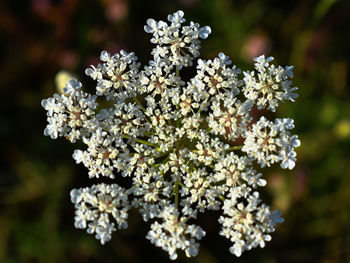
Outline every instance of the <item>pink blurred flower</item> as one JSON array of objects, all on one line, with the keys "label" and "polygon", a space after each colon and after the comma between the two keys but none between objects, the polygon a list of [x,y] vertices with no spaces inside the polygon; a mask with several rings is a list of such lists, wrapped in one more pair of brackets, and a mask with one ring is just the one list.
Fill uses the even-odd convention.
[{"label": "pink blurred flower", "polygon": [[248,58],[248,60],[252,60],[254,57],[258,57],[262,54],[267,54],[269,51],[271,47],[271,42],[269,38],[263,33],[252,33],[248,38],[243,48],[243,52],[244,56]]},{"label": "pink blurred flower", "polygon": [[41,16],[45,16],[49,11],[51,7],[51,1],[49,0],[32,0],[31,3],[31,5],[33,13],[34,13]]},{"label": "pink blurred flower", "polygon": [[77,53],[76,53],[72,51],[67,50],[62,52],[60,60],[60,65],[64,68],[71,68],[69,69],[75,68],[75,67],[79,61],[79,57],[78,57]]},{"label": "pink blurred flower", "polygon": [[110,20],[111,21],[118,21],[124,18],[128,13],[128,5],[126,1],[122,0],[105,0],[104,2],[105,8],[105,12],[106,18]]}]

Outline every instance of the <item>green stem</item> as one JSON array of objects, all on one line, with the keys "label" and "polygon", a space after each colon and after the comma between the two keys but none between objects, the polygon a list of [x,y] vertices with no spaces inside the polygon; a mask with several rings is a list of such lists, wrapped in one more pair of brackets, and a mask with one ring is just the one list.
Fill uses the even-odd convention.
[{"label": "green stem", "polygon": [[147,141],[140,139],[137,138],[136,141],[141,143],[144,144],[148,145],[157,149],[157,151],[159,151],[159,147],[158,149],[157,145],[150,143]]},{"label": "green stem", "polygon": [[230,147],[227,149],[225,150],[228,151],[241,150],[243,147],[243,145],[239,145],[241,146],[234,146]]},{"label": "green stem", "polygon": [[175,192],[175,204],[177,209],[178,209],[179,203],[179,183],[178,179],[175,183],[175,190],[174,188]]},{"label": "green stem", "polygon": [[179,181],[179,185],[182,187],[187,188],[187,186],[186,186],[182,183]]},{"label": "green stem", "polygon": [[133,99],[136,103],[137,104],[138,104],[143,111],[144,112],[146,112],[146,110],[142,104],[137,98],[138,97],[133,97]]},{"label": "green stem", "polygon": [[[147,141],[137,138],[136,137],[136,141],[140,143],[145,144],[149,146],[154,147],[158,152],[159,150],[158,146]],[[129,135],[123,134],[123,137],[127,139],[131,138],[130,137]]]},{"label": "green stem", "polygon": [[224,202],[226,199],[225,200],[224,196],[220,195],[219,197],[222,202]]},{"label": "green stem", "polygon": [[156,132],[156,130],[152,124],[151,120],[147,117],[149,116],[146,116],[146,110],[144,106],[142,104],[137,98],[138,97],[133,97],[133,100],[137,103],[135,104],[139,105],[145,115],[146,120],[151,124],[153,130]]}]

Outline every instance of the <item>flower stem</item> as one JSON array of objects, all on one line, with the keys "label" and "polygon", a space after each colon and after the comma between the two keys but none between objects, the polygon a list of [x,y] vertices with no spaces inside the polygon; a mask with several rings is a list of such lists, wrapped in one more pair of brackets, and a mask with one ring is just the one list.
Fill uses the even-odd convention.
[{"label": "flower stem", "polygon": [[175,185],[175,204],[177,209],[178,209],[179,203],[179,180],[176,180]]},{"label": "flower stem", "polygon": [[238,145],[240,146],[235,146],[229,147],[227,150],[226,148],[227,153],[228,151],[241,150],[243,147],[243,145]]},{"label": "flower stem", "polygon": [[133,100],[137,103],[135,104],[139,105],[143,112],[146,112],[146,110],[142,104],[137,98],[138,97],[133,97]]},{"label": "flower stem", "polygon": [[[153,147],[158,151],[159,151],[159,150],[158,146],[147,141],[142,139],[136,138],[135,139],[136,141],[143,144]],[[123,134],[123,137],[127,139],[131,138],[130,137],[129,135]]]}]

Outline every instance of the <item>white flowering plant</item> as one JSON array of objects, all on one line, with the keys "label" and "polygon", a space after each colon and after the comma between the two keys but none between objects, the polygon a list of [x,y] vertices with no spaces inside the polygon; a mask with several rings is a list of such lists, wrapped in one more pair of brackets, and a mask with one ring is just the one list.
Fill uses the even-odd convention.
[{"label": "white flowering plant", "polygon": [[[212,60],[198,59],[201,39],[206,39],[212,30],[207,26],[201,27],[194,21],[185,26],[184,12],[178,11],[168,16],[168,22],[148,20],[144,30],[152,35],[151,42],[156,45],[152,52],[153,58],[146,67],[141,68],[134,53],[125,51],[112,55],[105,51],[100,54],[101,63],[86,69],[85,73],[97,82],[95,96],[85,93],[80,82],[75,79],[70,80],[61,93],[42,101],[42,105],[47,111],[48,124],[43,133],[53,139],[64,137],[73,143],[80,139],[87,147],[73,151],[73,159],[86,167],[90,178],[108,177],[114,180],[114,184],[101,183],[90,187],[71,190],[71,199],[75,206],[75,227],[85,229],[103,244],[110,240],[113,231],[127,227],[128,211],[132,208],[138,209],[144,221],[151,221],[151,227],[146,237],[152,243],[168,252],[170,259],[177,259],[177,250],[184,250],[188,258],[197,255],[199,247],[198,241],[205,236],[205,231],[196,223],[197,214],[212,210],[223,211],[218,221],[222,227],[219,234],[233,242],[229,251],[238,257],[245,251],[258,246],[264,247],[277,223],[283,222],[280,211],[271,211],[269,206],[262,203],[257,189],[266,185],[266,181],[254,166],[263,167],[278,163],[283,169],[295,167],[296,155],[294,149],[300,145],[299,136],[289,134],[294,127],[293,120],[288,118],[269,120],[262,116],[257,120],[253,116],[252,111],[262,110],[274,112],[280,103],[297,99],[296,88],[292,86],[293,66],[282,67],[272,64],[273,58],[261,56],[255,59],[255,70],[244,72],[232,65],[229,57],[222,53]],[[196,75],[186,83],[181,77],[181,68],[192,66],[196,62]],[[111,107],[100,108],[97,98],[109,101]],[[124,177],[129,178],[130,185],[122,187],[120,183]]]}]

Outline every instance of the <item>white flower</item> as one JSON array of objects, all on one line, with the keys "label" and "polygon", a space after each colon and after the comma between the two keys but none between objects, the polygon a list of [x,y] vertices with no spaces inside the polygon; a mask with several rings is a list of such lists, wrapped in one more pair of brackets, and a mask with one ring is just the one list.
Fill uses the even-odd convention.
[{"label": "white flower", "polygon": [[128,53],[122,49],[118,54],[112,55],[105,51],[102,52],[100,58],[103,63],[98,65],[97,68],[93,66],[85,70],[86,75],[90,76],[92,79],[97,80],[97,90],[96,94],[99,96],[105,95],[108,100],[115,99],[124,100],[128,93],[132,93],[135,85],[139,63],[137,63],[137,58],[133,52]]},{"label": "white flower", "polygon": [[181,23],[185,22],[185,19],[182,17],[184,16],[184,12],[180,10],[176,12],[176,13],[168,15],[168,19],[172,24],[172,25],[176,26],[180,26],[181,24]]},{"label": "white flower", "polygon": [[274,60],[272,56],[267,58],[263,55],[254,59],[256,61],[255,66],[256,70],[258,71],[256,75],[252,72],[244,72],[244,76],[245,87],[243,87],[244,94],[248,99],[255,100],[259,109],[268,109],[274,112],[278,106],[280,101],[281,102],[288,100],[294,101],[298,96],[298,94],[294,93],[297,89],[296,87],[291,88],[291,83],[290,78],[294,77],[292,72],[293,68],[292,66],[287,66],[284,70],[281,66],[277,67],[269,63]]},{"label": "white flower", "polygon": [[157,22],[152,19],[147,19],[147,24],[143,29],[148,33],[152,33],[153,35],[151,42],[158,45],[153,51],[154,59],[155,60],[159,57],[164,58],[167,64],[172,64],[172,66],[177,66],[179,70],[183,67],[191,66],[194,58],[199,56],[200,41],[199,38],[206,39],[211,32],[211,28],[207,26],[200,28],[198,24],[192,22],[187,26],[181,26],[185,22],[183,11],[177,11],[177,12],[168,16],[168,20],[172,23],[169,25],[165,22],[161,21]]},{"label": "white flower", "polygon": [[94,80],[101,80],[102,78],[102,73],[100,69],[99,68],[95,68],[92,64],[91,67],[92,68],[88,68],[85,70],[85,74],[89,76]]},{"label": "white flower", "polygon": [[268,206],[262,204],[261,206],[258,192],[251,193],[249,187],[244,193],[248,202],[246,205],[239,201],[242,195],[239,191],[233,191],[227,196],[231,198],[225,200],[223,208],[223,213],[224,215],[219,218],[219,222],[223,225],[220,234],[230,239],[234,243],[232,247],[230,247],[230,252],[238,257],[246,250],[249,250],[257,246],[264,247],[265,245],[265,241],[270,241],[271,237],[269,233],[273,232],[275,224],[284,221],[279,217],[281,212],[277,211],[271,213]]},{"label": "white flower", "polygon": [[205,39],[208,37],[211,32],[211,28],[209,26],[205,26],[199,29],[200,33],[200,38]]},{"label": "white flower", "polygon": [[199,226],[193,225],[188,225],[186,222],[188,219],[184,217],[179,218],[177,210],[173,207],[167,207],[160,213],[159,217],[163,219],[163,223],[161,224],[157,221],[151,225],[151,229],[148,233],[146,237],[148,239],[157,246],[162,248],[169,253],[170,260],[175,260],[177,257],[176,249],[181,249],[185,251],[187,257],[192,257],[198,255],[198,250],[199,244],[195,242],[195,238],[199,240],[204,236],[205,236],[205,232]]},{"label": "white flower", "polygon": [[48,120],[49,124],[46,127],[44,131],[44,135],[46,136],[50,136],[53,139],[57,139],[58,135],[62,129],[60,124],[59,124],[55,118],[48,118]]},{"label": "white flower", "polygon": [[74,142],[78,139],[81,139],[81,135],[90,133],[94,126],[93,120],[92,119],[93,111],[97,108],[96,97],[86,93],[81,90],[81,83],[75,79],[71,79],[64,89],[65,94],[60,95],[56,94],[51,98],[42,101],[42,105],[48,112],[48,124],[44,132],[45,135],[55,139],[59,136],[64,136],[72,142]]},{"label": "white flower", "polygon": [[[172,260],[176,259],[180,249],[190,258],[199,253],[199,240],[205,235],[205,231],[194,223],[198,213],[204,213],[208,210],[222,210],[222,216],[218,219],[222,227],[219,234],[232,241],[230,252],[238,257],[244,252],[258,246],[263,247],[269,241],[277,223],[283,222],[279,211],[271,212],[269,207],[261,203],[257,189],[268,184],[262,174],[255,169],[256,162],[262,167],[280,162],[281,167],[291,169],[295,166],[296,156],[294,149],[301,145],[298,136],[289,134],[295,123],[289,117],[270,121],[263,117],[256,121],[252,112],[255,108],[275,111],[279,104],[287,100],[294,101],[297,96],[291,82],[293,66],[282,67],[271,64],[274,58],[262,56],[254,59],[255,71],[241,72],[223,52],[211,60],[198,59],[195,75],[187,82],[182,79],[181,69],[191,65],[199,55],[200,39],[206,39],[212,30],[207,26],[202,27],[191,21],[185,26],[184,12],[178,11],[168,16],[168,23],[148,18],[145,31],[152,34],[151,43],[156,44],[151,54],[153,58],[142,69],[134,53],[122,50],[115,55],[102,50],[100,57],[101,63],[85,70],[86,74],[96,81],[96,96],[83,92],[81,82],[72,78],[66,86],[62,95],[54,94],[52,98],[44,99],[41,103],[47,114],[48,123],[43,133],[51,138],[66,137],[71,143],[81,140],[85,149],[75,149],[73,159],[87,167],[89,178],[109,177],[113,184],[99,184],[71,191],[71,200],[75,207],[75,227],[85,229],[103,244],[111,240],[114,230],[127,228],[128,211],[131,207],[138,209],[144,221],[152,221],[151,228],[146,237],[154,244],[167,252]],[[108,101],[96,104],[97,96]]]},{"label": "white flower", "polygon": [[[119,228],[127,228],[127,219],[128,215],[127,212],[130,207],[128,203],[128,196],[125,190],[117,185],[111,185],[99,184],[89,188],[73,189],[71,192],[71,199],[77,209],[75,215],[75,226],[78,228],[87,228],[87,222],[92,222],[93,225],[89,225],[89,234],[96,233],[96,238],[100,240],[102,244],[103,244],[111,239],[111,233],[116,230],[114,222],[110,222],[111,218],[115,220]],[[91,227],[95,224],[95,227]]]},{"label": "white flower", "polygon": [[70,94],[72,95],[79,90],[82,86],[82,84],[76,79],[72,79],[68,81],[68,82],[64,89],[63,87],[63,92],[66,94]]},{"label": "white flower", "polygon": [[294,167],[296,154],[293,149],[301,144],[296,135],[292,136],[291,137],[288,130],[294,127],[293,123],[291,119],[278,119],[274,122],[268,121],[265,117],[261,117],[259,121],[253,125],[251,129],[247,132],[247,136],[242,151],[247,152],[250,157],[256,159],[261,166],[261,167],[268,166],[276,162],[282,161],[281,166],[283,169],[287,168],[291,169]]}]

